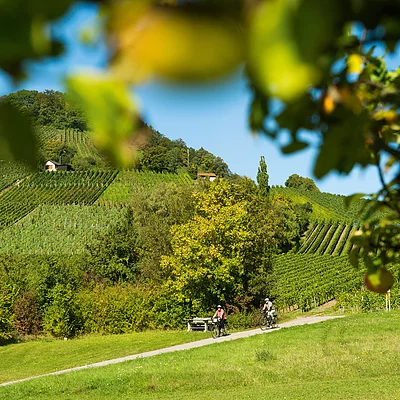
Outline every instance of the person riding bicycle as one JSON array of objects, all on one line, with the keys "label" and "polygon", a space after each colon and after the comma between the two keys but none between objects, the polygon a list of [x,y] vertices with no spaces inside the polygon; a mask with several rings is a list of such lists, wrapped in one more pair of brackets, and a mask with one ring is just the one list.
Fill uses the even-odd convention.
[{"label": "person riding bicycle", "polygon": [[224,329],[225,324],[226,320],[226,315],[224,310],[220,304],[219,306],[218,304],[217,309],[213,317],[213,319],[217,317],[220,328],[220,331],[223,331]]},{"label": "person riding bicycle", "polygon": [[274,322],[275,318],[275,310],[273,302],[267,297],[264,301],[264,305],[262,309],[262,311],[267,313],[268,316],[272,316],[271,317]]}]

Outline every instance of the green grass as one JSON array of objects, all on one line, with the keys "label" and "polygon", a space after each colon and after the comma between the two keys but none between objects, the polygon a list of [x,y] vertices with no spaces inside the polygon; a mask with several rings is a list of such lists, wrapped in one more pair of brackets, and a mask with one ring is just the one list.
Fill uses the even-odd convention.
[{"label": "green grass", "polygon": [[210,337],[202,332],[166,331],[149,331],[144,332],[120,335],[100,336],[89,336],[66,341],[62,340],[50,339],[13,344],[0,347],[0,383],[55,371],[101,361],[158,349]]},{"label": "green grass", "polygon": [[312,214],[315,219],[322,220],[337,219],[338,215],[334,210],[319,204],[305,195],[297,191],[290,188],[284,188],[273,188],[271,193],[279,193],[283,194],[287,196],[296,204],[301,204],[310,203],[312,204],[313,212]]},{"label": "green grass", "polygon": [[390,400],[400,398],[400,380],[399,347],[400,313],[394,312],[390,314],[376,313],[349,316],[345,318],[308,326],[301,326],[230,342],[218,343],[206,347],[127,362],[106,367],[39,379],[11,386],[0,388],[0,399],[185,399],[189,398],[208,399],[214,395],[230,399],[258,399],[262,398],[285,399],[371,399]]}]

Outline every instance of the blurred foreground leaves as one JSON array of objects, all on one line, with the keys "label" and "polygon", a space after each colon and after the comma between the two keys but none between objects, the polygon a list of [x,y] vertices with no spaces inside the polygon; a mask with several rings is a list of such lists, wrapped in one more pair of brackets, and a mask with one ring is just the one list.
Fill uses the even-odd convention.
[{"label": "blurred foreground leaves", "polygon": [[136,154],[133,142],[136,132],[136,128],[138,121],[138,114],[129,92],[124,84],[114,78],[98,75],[80,75],[68,79],[66,85],[71,99],[74,103],[79,105],[86,115],[89,121],[93,140],[98,149],[102,151],[114,165],[123,167],[133,164],[135,160]]},{"label": "blurred foreground leaves", "polygon": [[[369,274],[378,274],[378,269],[389,262],[398,262],[400,253],[398,227],[400,223],[399,146],[400,70],[388,70],[382,55],[395,50],[400,38],[400,2],[396,0],[218,0],[177,1],[133,0],[93,1],[101,5],[104,34],[110,53],[107,79],[90,76],[69,77],[68,88],[73,99],[79,103],[87,115],[96,142],[117,165],[125,165],[135,159],[131,143],[134,136],[138,118],[136,107],[130,100],[130,84],[153,78],[183,82],[199,82],[223,77],[243,65],[254,97],[248,114],[251,130],[279,140],[282,132],[289,133],[289,141],[282,146],[283,153],[298,152],[316,142],[300,139],[300,133],[305,130],[319,141],[314,169],[315,176],[321,178],[334,171],[348,175],[356,166],[376,165],[383,189],[375,194],[376,207],[388,210],[388,219],[366,223],[354,239],[353,260],[360,255],[366,260]],[[23,61],[57,54],[63,50],[60,44],[52,38],[48,23],[55,20],[67,12],[73,0],[29,2],[25,0],[4,0],[0,6],[0,69],[17,79],[22,77]],[[22,115],[2,104],[0,120],[3,146],[20,158],[27,159],[26,148],[32,146],[29,124],[24,122]],[[279,99],[282,105],[279,111],[271,109],[271,99]],[[22,137],[28,146],[18,146]],[[274,124],[264,124],[267,119],[273,120]]]}]

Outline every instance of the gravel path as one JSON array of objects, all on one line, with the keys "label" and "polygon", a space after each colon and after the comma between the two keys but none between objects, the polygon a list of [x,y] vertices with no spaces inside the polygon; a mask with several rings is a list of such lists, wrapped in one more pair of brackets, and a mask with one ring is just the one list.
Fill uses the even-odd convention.
[{"label": "gravel path", "polygon": [[235,333],[215,339],[209,338],[193,342],[177,345],[170,347],[113,359],[86,365],[67,369],[45,374],[8,382],[2,383],[1,382],[0,387],[18,383],[46,376],[58,375],[74,371],[84,370],[85,369],[105,366],[132,360],[149,357],[172,352],[191,349],[204,346],[227,341],[239,339],[261,334],[268,334],[284,328],[303,325],[319,323],[330,319],[341,318],[337,316],[314,316],[312,317],[308,317],[300,318],[279,324],[279,327],[270,330],[262,331],[260,329],[256,329]]}]

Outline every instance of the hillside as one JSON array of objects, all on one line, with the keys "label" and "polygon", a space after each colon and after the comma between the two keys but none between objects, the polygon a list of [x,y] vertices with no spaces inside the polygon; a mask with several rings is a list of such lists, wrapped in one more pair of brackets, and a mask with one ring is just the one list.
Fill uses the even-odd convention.
[{"label": "hillside", "polygon": [[313,254],[337,256],[346,255],[351,251],[351,245],[349,238],[353,232],[357,231],[357,225],[332,223],[326,222],[316,222],[311,224],[305,235],[297,252],[300,254]]},{"label": "hillside", "polygon": [[[260,168],[257,176],[264,179],[264,192],[252,180],[231,173],[222,159],[202,149],[190,149],[182,140],[170,140],[150,127],[143,126],[145,139],[138,146],[138,168],[118,171],[113,169],[92,143],[90,132],[72,126],[74,119],[63,120],[58,110],[55,120],[58,125],[42,122],[36,126],[41,160],[37,172],[21,164],[0,161],[0,309],[4,323],[0,327],[0,342],[16,335],[47,333],[57,337],[71,337],[84,333],[123,333],[146,329],[181,327],[188,315],[208,315],[217,303],[223,303],[231,317],[251,321],[265,295],[271,296],[280,310],[308,310],[336,298],[340,307],[353,310],[383,307],[381,297],[363,293],[362,270],[356,271],[349,265],[348,256],[352,246],[349,239],[371,203],[361,199],[347,207],[345,197],[320,192],[311,179],[294,175],[288,178],[289,187],[268,187],[267,168]],[[73,165],[74,171],[43,171],[44,160],[57,160]],[[194,180],[198,171],[213,172],[223,178],[212,183]],[[40,103],[31,110],[44,116]],[[390,266],[398,280],[398,265]],[[397,296],[397,282],[392,293]]]},{"label": "hillside", "polygon": [[37,134],[38,144],[41,151],[39,154],[41,164],[44,164],[48,159],[58,162],[60,161],[72,164],[75,169],[80,169],[103,168],[107,167],[107,163],[105,157],[101,155],[92,142],[87,132],[69,128],[58,129],[52,125],[37,128]]},{"label": "hillside", "polygon": [[178,185],[185,185],[192,184],[193,180],[189,174],[184,172],[179,174],[167,173],[158,173],[151,171],[123,170],[119,172],[116,178],[110,186],[102,193],[97,202],[98,204],[107,205],[118,205],[129,204],[135,194],[139,191],[151,189],[160,184],[167,183],[174,183]]},{"label": "hillside", "polygon": [[300,188],[296,188],[276,186],[271,189],[272,193],[276,193],[283,194],[292,199],[294,203],[298,203],[303,204],[308,202],[312,205],[314,218],[318,220],[330,220],[343,223],[361,222],[367,215],[370,218],[379,217],[386,214],[382,211],[376,212],[369,216],[372,201],[362,198],[352,202],[350,202],[348,196],[334,194],[318,191],[320,190],[305,190]]}]

